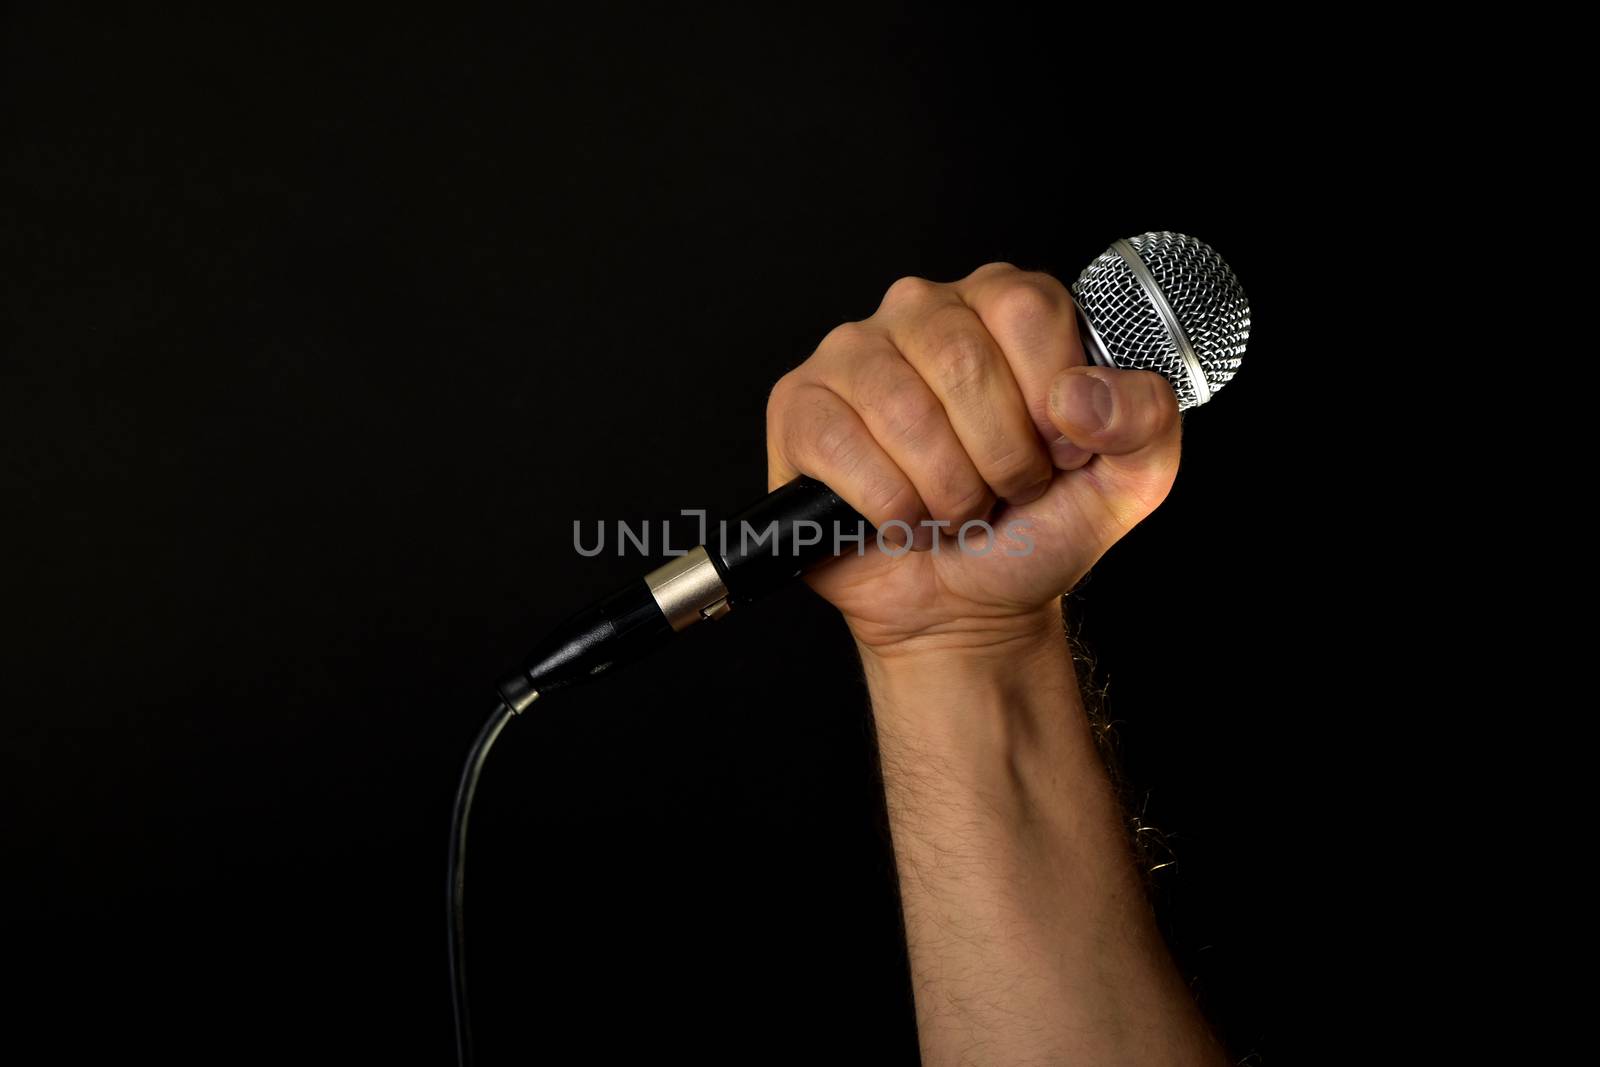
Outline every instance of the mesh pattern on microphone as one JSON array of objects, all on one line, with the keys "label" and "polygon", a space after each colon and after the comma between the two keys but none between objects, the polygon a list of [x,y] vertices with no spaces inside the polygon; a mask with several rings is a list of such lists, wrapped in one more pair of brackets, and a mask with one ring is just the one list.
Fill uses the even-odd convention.
[{"label": "mesh pattern on microphone", "polygon": [[[1230,381],[1238,370],[1249,338],[1250,314],[1245,292],[1229,266],[1211,247],[1193,237],[1171,232],[1153,232],[1129,239],[1167,301],[1202,366],[1205,379],[1213,393]],[[1197,393],[1165,322],[1132,269],[1114,250],[1107,250],[1085,269],[1072,288],[1082,310],[1099,336],[1112,363],[1119,368],[1154,370],[1171,381],[1182,410],[1198,403]]]}]

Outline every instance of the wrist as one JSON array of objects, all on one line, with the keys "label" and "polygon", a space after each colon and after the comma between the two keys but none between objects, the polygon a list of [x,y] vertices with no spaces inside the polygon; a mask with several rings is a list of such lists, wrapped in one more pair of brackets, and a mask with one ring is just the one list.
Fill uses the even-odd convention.
[{"label": "wrist", "polygon": [[[900,859],[921,869],[957,848],[1002,879],[1050,856],[1073,834],[1115,835],[1120,832],[1116,804],[1091,730],[1059,613],[1053,609],[1027,628],[981,641],[929,639],[887,650],[863,647],[861,654],[874,717],[887,802]],[[944,842],[927,855],[921,851],[928,842]]]},{"label": "wrist", "polygon": [[851,629],[870,681],[874,675],[912,679],[933,675],[960,674],[980,675],[1005,672],[1019,661],[1049,655],[1066,646],[1059,600],[1054,600],[1032,611],[1005,615],[963,617],[927,627],[914,633],[885,638],[871,628],[852,623]]},{"label": "wrist", "polygon": [[913,751],[919,759],[936,759],[975,781],[1014,776],[1035,766],[1062,766],[1062,760],[1075,764],[1083,757],[1096,758],[1059,609],[1053,603],[1033,617],[1008,619],[1005,625],[926,633],[887,647],[858,642],[881,747],[887,757]]}]

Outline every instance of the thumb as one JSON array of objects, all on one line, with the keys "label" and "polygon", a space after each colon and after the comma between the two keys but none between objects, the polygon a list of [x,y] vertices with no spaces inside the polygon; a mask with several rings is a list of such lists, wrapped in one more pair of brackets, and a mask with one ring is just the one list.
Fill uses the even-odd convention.
[{"label": "thumb", "polygon": [[1154,372],[1078,366],[1064,371],[1053,380],[1049,396],[1049,417],[1065,438],[1094,456],[1086,466],[1064,478],[1080,505],[1089,503],[1080,494],[1099,496],[1099,504],[1113,515],[1124,532],[1146,516],[1165,498],[1176,476],[1180,447],[1180,417],[1174,392],[1166,379]]}]

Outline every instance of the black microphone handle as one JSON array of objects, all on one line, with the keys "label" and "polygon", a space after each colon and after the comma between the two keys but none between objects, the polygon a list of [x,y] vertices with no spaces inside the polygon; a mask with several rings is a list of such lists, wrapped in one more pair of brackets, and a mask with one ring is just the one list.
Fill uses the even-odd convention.
[{"label": "black microphone handle", "polygon": [[844,551],[854,552],[875,538],[875,528],[824,483],[803,475],[787,483],[729,519],[711,534],[707,549],[728,590],[731,608],[757,599]]},{"label": "black microphone handle", "polygon": [[617,665],[642,656],[692,624],[723,615],[766,594],[843,551],[865,551],[877,531],[825,484],[801,475],[710,530],[710,541],[627,585],[566,621],[536,647],[519,672],[501,683],[500,693],[512,711],[521,712],[540,694],[597,676]]}]

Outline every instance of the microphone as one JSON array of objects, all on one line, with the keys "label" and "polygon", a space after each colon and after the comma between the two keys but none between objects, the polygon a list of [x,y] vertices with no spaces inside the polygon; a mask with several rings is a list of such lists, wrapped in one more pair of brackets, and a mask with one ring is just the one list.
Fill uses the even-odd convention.
[{"label": "microphone", "polygon": [[[640,657],[693,624],[722,617],[834,557],[842,539],[822,536],[822,530],[851,529],[863,537],[876,535],[868,522],[824,484],[802,475],[731,518],[721,527],[738,533],[713,547],[702,545],[634,581],[565,622],[535,648],[520,671],[500,684],[499,691],[510,711],[520,713],[541,694],[601,675],[615,666]],[[1207,244],[1181,233],[1153,232],[1115,242],[1085,269],[1071,288],[1085,350],[1097,366],[1156,371],[1172,383],[1181,411],[1204,404],[1237,374],[1249,336],[1249,306],[1244,290],[1226,262]],[[855,534],[842,540],[856,545]]]}]

